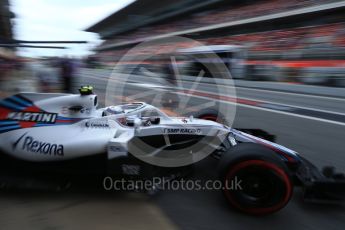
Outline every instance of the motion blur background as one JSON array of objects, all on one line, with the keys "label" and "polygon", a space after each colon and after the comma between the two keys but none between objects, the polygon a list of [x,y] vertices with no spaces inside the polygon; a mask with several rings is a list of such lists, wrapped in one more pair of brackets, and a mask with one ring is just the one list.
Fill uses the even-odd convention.
[{"label": "motion blur background", "polygon": [[[71,36],[64,41],[63,45],[55,43],[46,49],[41,49],[40,46],[49,46],[48,42],[62,40],[53,30],[39,34],[34,30],[29,32],[36,33],[36,41],[23,39],[21,20],[25,21],[25,14],[16,16],[18,4],[11,5],[7,0],[1,0],[1,44],[0,57],[2,86],[7,80],[15,78],[8,75],[20,75],[28,77],[29,73],[21,74],[17,70],[26,70],[35,65],[43,64],[58,71],[68,59],[75,68],[82,67],[104,69],[112,68],[129,49],[144,41],[173,36],[182,36],[197,40],[205,45],[216,45],[239,46],[236,52],[226,47],[216,51],[227,65],[233,77],[238,79],[296,83],[301,84],[315,84],[336,87],[345,87],[345,42],[344,1],[331,0],[283,1],[279,0],[265,1],[234,1],[211,0],[198,1],[194,0],[174,1],[122,1],[126,6],[105,17],[111,8],[99,16],[105,18],[91,25],[80,24],[82,30],[99,35],[100,40],[95,37]],[[169,55],[176,55],[177,49],[193,47],[194,42],[185,42],[181,44],[166,44],[152,49],[150,53],[158,57],[145,63],[149,69],[165,73],[164,64],[170,62]],[[61,76],[51,76],[43,71],[32,72],[32,82],[39,91],[60,90]],[[88,52],[73,52],[75,48],[66,42],[86,39],[89,45],[80,45]],[[180,63],[181,71],[190,75],[194,66],[184,60]],[[63,11],[52,11],[53,14],[60,14],[63,23]],[[96,17],[97,7],[90,7],[90,14],[95,9],[94,17]],[[79,12],[76,6],[75,14],[82,13],[82,1]],[[32,1],[33,5],[39,6],[41,1]],[[133,56],[146,55],[137,51]],[[69,4],[59,6],[67,9]],[[25,11],[35,11],[26,7]],[[81,17],[75,17],[78,21],[82,21]],[[129,69],[130,64],[134,65],[138,63],[127,63]],[[107,1],[107,6],[111,6],[111,2]],[[38,43],[40,40],[47,43]]]},{"label": "motion blur background", "polygon": [[[341,171],[345,171],[344,137],[345,125],[345,1],[335,0],[241,0],[158,0],[108,1],[104,11],[98,11],[95,1],[88,11],[82,11],[83,5],[90,1],[71,2],[61,6],[62,11],[52,12],[50,16],[62,21],[62,27],[69,27],[63,12],[73,6],[71,11],[82,22],[84,17],[88,25],[80,25],[79,32],[91,36],[75,36],[66,32],[65,37],[57,37],[64,32],[56,32],[53,24],[49,31],[33,37],[24,37],[19,19],[25,20],[25,15],[18,11],[19,4],[6,0],[0,0],[0,99],[20,91],[54,92],[76,92],[79,86],[85,84],[93,85],[104,106],[106,84],[112,72],[115,80],[125,86],[120,95],[114,95],[114,105],[118,101],[137,100],[155,103],[157,92],[168,92],[172,100],[189,100],[187,110],[213,101],[226,104],[234,101],[226,95],[217,95],[216,79],[221,78],[223,88],[233,88],[230,75],[216,72],[208,73],[204,66],[209,63],[223,62],[231,74],[237,91],[237,112],[233,126],[243,128],[260,128],[277,136],[277,142],[298,151],[318,166],[335,165]],[[0,221],[4,227],[15,228],[27,227],[63,229],[78,226],[85,228],[123,228],[140,229],[144,228],[223,229],[275,228],[288,229],[342,229],[345,225],[345,211],[343,207],[322,205],[316,206],[302,203],[298,193],[287,208],[272,216],[258,219],[244,216],[229,209],[219,192],[209,191],[170,191],[153,198],[122,195],[115,198],[83,195],[47,195],[17,194],[3,195],[0,199]],[[200,162],[196,177],[205,179],[214,173],[214,166]],[[163,40],[168,42],[152,45],[147,49],[136,49],[127,56],[129,60],[120,60],[130,50],[143,42]],[[218,55],[219,59],[200,58],[196,60],[188,57],[206,52],[210,50]],[[169,112],[176,113],[178,105],[167,103],[157,103]],[[37,0],[24,10],[30,12],[44,2]],[[174,35],[192,39],[181,42],[171,39]],[[37,19],[48,12],[35,12]],[[179,98],[171,95],[179,90]],[[89,21],[96,16],[101,19]],[[114,70],[115,65],[122,67]],[[200,71],[206,72],[200,77]]]}]

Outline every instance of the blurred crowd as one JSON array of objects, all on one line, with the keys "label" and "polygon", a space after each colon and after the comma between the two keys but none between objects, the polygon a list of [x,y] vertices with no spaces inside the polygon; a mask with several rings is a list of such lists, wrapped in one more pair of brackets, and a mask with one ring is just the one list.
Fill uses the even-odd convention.
[{"label": "blurred crowd", "polygon": [[[148,40],[158,35],[162,35],[180,31],[231,22],[245,23],[242,20],[301,9],[317,6],[318,11],[322,5],[338,2],[337,0],[304,0],[300,1],[294,0],[268,0],[254,1],[248,0],[234,2],[211,9],[203,9],[187,16],[181,16],[177,19],[161,21],[135,30],[131,32],[120,34],[113,38],[105,41],[99,46],[100,51],[97,56],[101,62],[114,66],[125,55],[131,59],[119,62],[129,69],[136,65],[138,60],[144,55],[150,55],[158,57],[160,55],[178,55],[180,49],[189,48],[196,46],[205,45],[237,45],[246,52],[242,63],[246,71],[246,78],[251,79],[262,79],[280,81],[284,78],[284,81],[338,86],[345,87],[345,23],[341,11],[335,11],[335,14],[324,14],[320,13],[314,17],[301,16],[300,19],[280,21],[263,24],[258,23],[246,26],[228,27],[203,33],[194,33],[197,42],[193,41],[176,43],[156,44],[150,47],[144,46],[135,46],[135,44]],[[157,59],[142,63],[147,67],[158,68],[165,61]],[[136,49],[131,49],[134,45]]]},{"label": "blurred crowd", "polygon": [[81,61],[76,59],[64,57],[62,58],[42,58],[38,59],[30,58],[22,58],[18,57],[9,59],[7,58],[0,57],[0,99],[19,92],[64,92],[69,93],[73,91],[74,84],[73,84],[77,77],[77,71],[80,65]]},{"label": "blurred crowd", "polygon": [[[334,23],[316,26],[299,27],[288,29],[243,34],[209,38],[205,39],[199,39],[198,41],[206,45],[240,45],[245,47],[248,51],[253,53],[258,52],[266,52],[285,51],[285,52],[309,50],[310,51],[314,50],[319,52],[319,49],[326,49],[329,51],[341,51],[338,49],[345,49],[345,23]],[[161,45],[157,48],[151,50],[147,49],[139,50],[141,49],[136,49],[137,53],[133,53],[133,55],[147,54],[147,51],[159,53],[169,53],[173,52],[177,49],[193,47],[195,43],[191,42],[175,45]],[[122,49],[119,50],[103,52],[103,59],[107,59],[112,60],[121,58],[129,49]]]},{"label": "blurred crowd", "polygon": [[249,50],[254,52],[257,51],[287,51],[293,49],[302,49],[325,48],[334,48],[345,47],[345,23],[335,23],[333,24],[329,24],[317,26],[301,27],[289,29],[269,31],[257,33],[253,33],[222,37],[211,39],[207,39],[206,42],[212,44],[235,44],[244,45]]},{"label": "blurred crowd", "polygon": [[114,39],[105,41],[102,46],[106,46],[110,44],[119,43],[129,41],[139,41],[144,38],[179,31],[217,24],[227,22],[240,20],[271,14],[297,9],[310,6],[314,6],[327,3],[336,2],[336,0],[304,0],[300,1],[296,0],[267,0],[254,3],[250,1],[246,4],[226,6],[218,9],[214,9],[192,14],[181,19],[162,24],[149,26],[138,29],[128,34],[118,36]]},{"label": "blurred crowd", "polygon": [[36,88],[35,81],[31,81],[34,77],[31,71],[25,67],[25,61],[18,58],[9,58],[0,56],[0,96],[1,98],[5,97],[14,92],[22,91],[25,87],[29,91],[35,91]]}]

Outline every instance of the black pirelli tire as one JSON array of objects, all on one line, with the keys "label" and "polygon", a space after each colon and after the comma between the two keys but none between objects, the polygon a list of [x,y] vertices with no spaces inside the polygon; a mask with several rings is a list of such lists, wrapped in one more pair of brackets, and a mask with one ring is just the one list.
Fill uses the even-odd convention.
[{"label": "black pirelli tire", "polygon": [[219,171],[220,178],[223,184],[223,192],[226,199],[231,206],[238,210],[251,215],[267,215],[278,211],[284,207],[289,201],[293,192],[293,184],[287,168],[280,158],[271,150],[259,145],[252,143],[240,143],[227,151],[220,160]]}]

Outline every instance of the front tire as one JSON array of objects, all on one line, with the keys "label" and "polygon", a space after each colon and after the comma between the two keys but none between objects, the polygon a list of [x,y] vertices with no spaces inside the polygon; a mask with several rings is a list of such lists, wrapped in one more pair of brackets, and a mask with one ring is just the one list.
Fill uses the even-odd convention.
[{"label": "front tire", "polygon": [[[274,152],[259,145],[251,143],[242,143],[234,147],[224,154],[221,160],[220,171],[220,176],[224,186],[223,192],[229,204],[236,209],[251,215],[264,215],[276,212],[283,208],[289,201],[293,192],[293,185],[286,166],[278,156]],[[238,186],[234,187],[234,181]]]}]

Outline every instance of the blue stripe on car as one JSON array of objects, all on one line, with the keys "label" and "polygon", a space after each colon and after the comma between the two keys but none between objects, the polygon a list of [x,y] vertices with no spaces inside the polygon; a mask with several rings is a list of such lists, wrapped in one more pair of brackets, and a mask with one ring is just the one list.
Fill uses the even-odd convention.
[{"label": "blue stripe on car", "polygon": [[22,128],[18,125],[14,125],[12,126],[0,127],[0,132],[5,132],[10,130]]},{"label": "blue stripe on car", "polygon": [[15,101],[19,104],[23,106],[28,107],[33,105],[32,103],[21,98],[17,96],[13,96],[8,99]]},{"label": "blue stripe on car", "polygon": [[19,111],[17,110],[22,110],[26,107],[22,106],[19,106],[11,102],[6,101],[4,100],[5,101],[0,101],[0,105],[4,106],[5,107],[13,109]]}]

